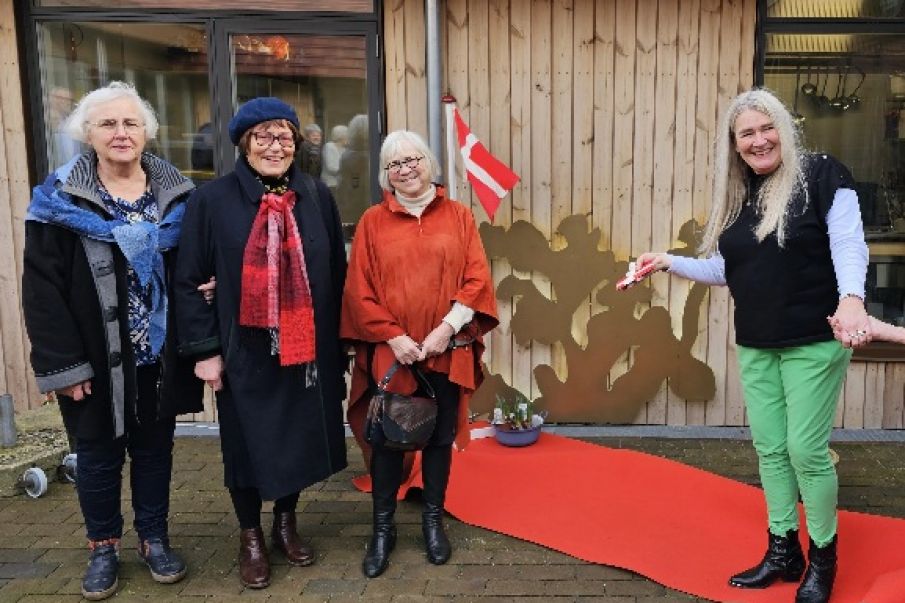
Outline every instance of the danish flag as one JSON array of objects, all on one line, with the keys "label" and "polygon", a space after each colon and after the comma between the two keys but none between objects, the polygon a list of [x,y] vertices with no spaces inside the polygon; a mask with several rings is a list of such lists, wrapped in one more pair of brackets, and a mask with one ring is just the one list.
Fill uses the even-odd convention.
[{"label": "danish flag", "polygon": [[466,174],[478,199],[492,222],[496,211],[505,195],[513,189],[520,179],[512,170],[492,155],[470,130],[459,113],[458,108],[453,109],[458,142]]}]

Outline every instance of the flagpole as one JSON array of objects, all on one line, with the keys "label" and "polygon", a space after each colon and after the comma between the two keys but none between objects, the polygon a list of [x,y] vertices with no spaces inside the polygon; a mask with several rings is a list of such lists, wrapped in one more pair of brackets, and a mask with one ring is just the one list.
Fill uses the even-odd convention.
[{"label": "flagpole", "polygon": [[446,120],[446,138],[447,142],[446,155],[446,168],[445,172],[446,176],[447,198],[458,198],[457,192],[456,159],[459,149],[457,142],[455,133],[454,112],[456,100],[452,95],[446,94],[442,98]]}]

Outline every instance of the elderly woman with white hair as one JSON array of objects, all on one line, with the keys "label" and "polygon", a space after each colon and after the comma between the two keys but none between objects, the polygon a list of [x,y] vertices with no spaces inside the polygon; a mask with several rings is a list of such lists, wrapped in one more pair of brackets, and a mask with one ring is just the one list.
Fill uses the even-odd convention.
[{"label": "elderly woman with white hair", "polygon": [[350,425],[365,455],[372,479],[373,533],[362,565],[365,576],[376,577],[386,570],[396,539],[394,517],[397,493],[402,482],[404,453],[383,438],[379,429],[367,429],[367,402],[378,383],[390,377],[385,390],[401,394],[436,395],[437,422],[422,452],[423,503],[422,528],[429,563],[446,564],[452,549],[443,527],[443,507],[451,464],[452,444],[464,447],[469,437],[467,422],[468,399],[481,382],[480,357],[484,346],[480,337],[498,324],[494,291],[488,262],[470,209],[446,196],[444,189],[432,183],[439,174],[438,161],[420,136],[407,130],[389,133],[380,151],[382,202],[369,208],[360,219],[354,236],[342,310],[340,336],[354,344],[356,351],[348,413]]},{"label": "elderly woman with white hair", "polygon": [[[734,300],[737,352],[747,412],[765,496],[769,523],[767,552],[759,564],[730,578],[730,585],[742,588],[764,588],[776,581],[800,582],[795,601],[799,603],[828,602],[836,573],[838,480],[828,447],[838,397],[853,348],[870,342],[873,328],[863,305],[868,257],[854,181],[848,170],[831,156],[803,151],[791,114],[773,94],[758,88],[737,96],[728,107],[719,128],[715,150],[712,206],[701,248],[707,259],[684,258],[661,253],[642,254],[638,263],[711,285],[727,285]],[[799,540],[797,503],[800,494],[804,505],[810,542],[807,569]]]},{"label": "elderly woman with white hair", "polygon": [[147,141],[154,138],[159,125],[153,111],[129,83],[113,82],[84,96],[66,122],[68,134],[91,149],[51,173],[35,190],[26,218],[22,306],[31,343],[31,360],[40,390],[55,393],[78,458],[77,490],[91,553],[82,583],[82,594],[91,601],[112,596],[116,590],[123,517],[120,509],[122,470],[127,450],[131,459],[131,497],[139,556],[157,582],[170,583],[180,580],[187,570],[184,561],[170,547],[168,536],[169,490],[176,414],[200,411],[203,382],[193,376],[193,364],[177,357],[170,283],[185,201],[195,186],[167,161],[143,151]]}]

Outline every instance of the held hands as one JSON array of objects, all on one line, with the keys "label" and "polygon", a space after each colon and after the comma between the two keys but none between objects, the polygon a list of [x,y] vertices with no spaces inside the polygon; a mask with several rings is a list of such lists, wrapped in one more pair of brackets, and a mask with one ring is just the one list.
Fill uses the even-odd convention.
[{"label": "held hands", "polygon": [[194,370],[195,376],[202,380],[216,392],[222,389],[222,374],[224,369],[223,360],[221,355],[217,355],[210,358],[196,362]]},{"label": "held hands", "polygon": [[91,382],[87,380],[67,387],[55,390],[57,394],[69,397],[77,402],[82,400],[91,394]]},{"label": "held hands", "polygon": [[870,343],[873,337],[873,331],[869,317],[866,312],[863,303],[858,297],[849,296],[841,299],[834,314],[827,318],[833,330],[834,336],[844,347],[849,348],[861,347]]},{"label": "held hands", "polygon": [[447,349],[450,339],[454,333],[453,327],[446,322],[442,322],[435,329],[431,331],[422,343],[418,344],[407,335],[401,335],[387,341],[400,364],[409,365],[443,353]]}]

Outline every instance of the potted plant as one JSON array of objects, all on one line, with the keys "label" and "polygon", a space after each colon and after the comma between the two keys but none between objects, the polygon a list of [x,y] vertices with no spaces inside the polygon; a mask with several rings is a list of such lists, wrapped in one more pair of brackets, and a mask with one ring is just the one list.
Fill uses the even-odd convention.
[{"label": "potted plant", "polygon": [[534,443],[538,440],[544,419],[546,413],[535,413],[533,402],[518,391],[513,398],[508,399],[498,395],[493,414],[494,431],[496,440],[502,445],[516,447],[526,446]]}]

